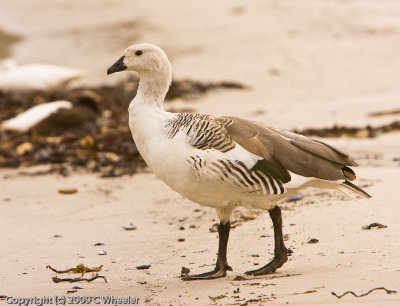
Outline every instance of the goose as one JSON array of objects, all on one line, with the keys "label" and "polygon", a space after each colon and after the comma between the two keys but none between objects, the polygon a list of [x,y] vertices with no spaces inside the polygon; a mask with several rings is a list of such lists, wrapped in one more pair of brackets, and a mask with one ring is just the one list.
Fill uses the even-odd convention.
[{"label": "goose", "polygon": [[129,125],[133,138],[142,157],[158,178],[184,197],[198,204],[215,208],[220,222],[218,226],[219,242],[216,264],[212,271],[198,274],[190,274],[181,278],[185,280],[201,280],[225,277],[232,269],[227,260],[227,250],[232,212],[236,207],[241,206],[268,211],[273,223],[274,235],[274,258],[261,268],[244,273],[255,276],[273,273],[287,261],[287,250],[283,239],[281,210],[277,203],[296,194],[301,190],[311,187],[351,191],[366,198],[371,198],[369,194],[351,182],[357,177],[350,166],[357,166],[356,162],[345,153],[328,144],[285,130],[269,127],[257,122],[230,116],[219,117],[211,115],[187,113],[172,113],[164,111],[163,102],[172,80],[172,67],[165,53],[160,47],[146,43],[132,45],[125,50],[122,56],[107,70],[107,74],[123,71],[135,71],[141,76],[137,93],[129,106]]},{"label": "goose", "polygon": [[63,89],[67,84],[73,80],[80,78],[84,75],[83,71],[77,69],[48,64],[34,64],[16,65],[16,63],[11,60],[4,60],[0,65],[0,90],[5,91],[34,91],[32,90],[45,91]]}]

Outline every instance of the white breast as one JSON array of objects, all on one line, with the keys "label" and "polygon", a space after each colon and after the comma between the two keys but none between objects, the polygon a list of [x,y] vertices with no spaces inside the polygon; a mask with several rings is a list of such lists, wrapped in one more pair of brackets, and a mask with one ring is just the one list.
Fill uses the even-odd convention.
[{"label": "white breast", "polygon": [[130,108],[129,117],[129,123],[132,135],[139,152],[147,164],[158,177],[175,190],[179,188],[183,180],[181,176],[190,174],[190,168],[185,161],[188,157],[188,151],[189,147],[183,143],[179,143],[179,138],[171,140],[165,134],[165,124],[174,114],[168,113],[161,110],[138,106],[134,108]]}]

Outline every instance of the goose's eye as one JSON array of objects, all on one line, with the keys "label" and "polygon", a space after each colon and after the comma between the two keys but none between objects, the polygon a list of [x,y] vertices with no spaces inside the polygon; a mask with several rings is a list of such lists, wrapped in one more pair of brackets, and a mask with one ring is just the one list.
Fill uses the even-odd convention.
[{"label": "goose's eye", "polygon": [[139,56],[142,55],[143,51],[142,53],[142,50],[139,50],[135,52],[135,55]]}]

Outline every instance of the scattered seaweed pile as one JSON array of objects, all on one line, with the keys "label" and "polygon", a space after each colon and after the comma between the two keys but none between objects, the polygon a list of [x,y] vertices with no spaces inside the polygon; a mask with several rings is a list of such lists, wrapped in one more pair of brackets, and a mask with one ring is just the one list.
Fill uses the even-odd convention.
[{"label": "scattered seaweed pile", "polygon": [[359,127],[339,126],[336,125],[330,128],[309,128],[301,130],[295,130],[295,132],[306,136],[331,137],[344,137],[367,138],[373,138],[381,134],[396,131],[400,131],[400,121],[394,121],[391,123],[379,126],[373,127],[369,125],[363,127]]},{"label": "scattered seaweed pile", "polygon": [[[121,81],[113,86],[105,86],[78,88],[70,90],[47,92],[0,92],[0,122],[13,117],[35,105],[58,100],[66,100],[72,102],[75,106],[81,104],[89,104],[87,100],[95,103],[95,109],[98,114],[95,119],[81,124],[72,124],[61,116],[50,122],[46,122],[45,128],[34,128],[25,133],[19,133],[0,130],[0,168],[50,164],[54,166],[50,171],[66,175],[72,170],[79,169],[86,169],[92,172],[100,172],[103,177],[110,177],[133,173],[145,166],[135,146],[129,129],[127,108],[130,101],[135,96],[138,84],[138,79],[132,77]],[[186,100],[196,99],[211,90],[222,88],[230,88],[241,89],[245,86],[234,82],[204,83],[187,80],[174,81],[166,98],[167,102],[178,98]]]}]

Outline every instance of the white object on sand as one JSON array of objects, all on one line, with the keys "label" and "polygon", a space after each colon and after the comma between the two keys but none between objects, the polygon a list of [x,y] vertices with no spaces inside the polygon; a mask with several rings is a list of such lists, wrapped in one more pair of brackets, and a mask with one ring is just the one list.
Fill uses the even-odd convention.
[{"label": "white object on sand", "polygon": [[53,113],[63,108],[67,109],[71,109],[73,105],[68,101],[63,101],[61,100],[37,105],[20,114],[13,118],[7,120],[1,123],[0,127],[4,130],[10,130],[22,132],[26,132],[38,123],[46,118]]},{"label": "white object on sand", "polygon": [[84,72],[81,70],[65,67],[47,64],[29,64],[18,66],[10,60],[7,60],[0,64],[0,90],[7,91],[17,91],[40,90],[44,91],[57,89],[65,87],[70,81],[77,79],[83,76]]}]

